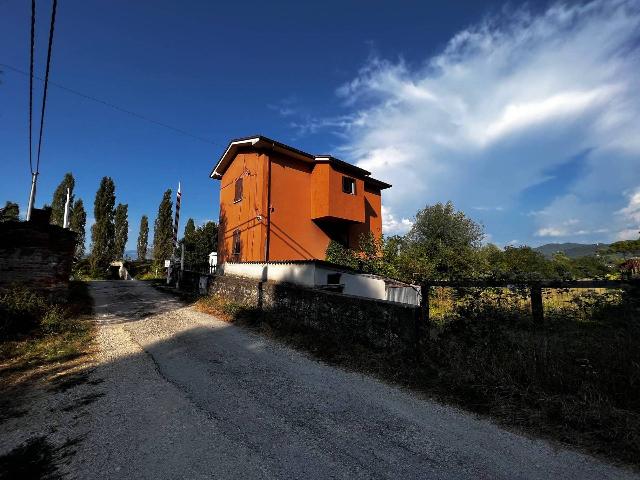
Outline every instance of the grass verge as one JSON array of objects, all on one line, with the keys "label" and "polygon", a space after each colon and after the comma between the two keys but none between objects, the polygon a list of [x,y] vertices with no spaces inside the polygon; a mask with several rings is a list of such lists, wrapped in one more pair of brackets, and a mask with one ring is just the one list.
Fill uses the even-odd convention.
[{"label": "grass verge", "polygon": [[62,304],[50,304],[31,292],[18,287],[11,293],[4,296],[5,313],[7,319],[11,315],[27,323],[24,328],[14,326],[0,338],[0,379],[12,373],[24,371],[48,364],[75,359],[85,354],[90,346],[93,338],[93,326],[86,316],[92,312],[92,300],[86,283],[78,281],[70,282],[68,301]]}]

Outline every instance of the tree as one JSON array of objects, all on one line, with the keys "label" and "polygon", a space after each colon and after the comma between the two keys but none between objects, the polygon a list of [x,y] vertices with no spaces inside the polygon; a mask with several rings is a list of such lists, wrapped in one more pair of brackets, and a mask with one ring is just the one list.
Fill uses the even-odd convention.
[{"label": "tree", "polygon": [[146,258],[148,246],[148,235],[149,233],[148,218],[145,214],[141,218],[138,238],[137,245],[137,256],[138,260],[145,260]]},{"label": "tree", "polygon": [[400,237],[391,237],[391,241],[385,241],[384,238],[376,238],[370,231],[360,234],[358,241],[358,248],[355,250],[347,248],[338,242],[332,241],[330,242],[326,252],[326,260],[330,262],[349,267],[363,272],[387,276],[397,276],[398,274],[394,263],[397,253],[397,242]]},{"label": "tree", "polygon": [[181,242],[184,246],[185,252],[185,265],[191,266],[198,262],[197,257],[195,253],[196,245],[196,228],[194,220],[190,217],[185,224],[184,234]]},{"label": "tree", "polygon": [[191,218],[189,218],[186,223],[184,233],[184,239],[190,238],[191,236],[192,238],[196,231],[195,221]]},{"label": "tree", "polygon": [[84,208],[82,199],[79,199],[74,202],[71,212],[70,225],[70,229],[76,233],[77,235],[75,258],[79,259],[83,257],[85,252],[86,220],[86,213]]},{"label": "tree", "polygon": [[164,261],[172,256],[173,250],[173,237],[171,189],[167,189],[164,193],[158,209],[158,213],[154,225],[154,241],[153,254],[156,265],[163,265]]},{"label": "tree", "polygon": [[128,204],[118,204],[115,209],[114,218],[114,257],[117,259],[123,259],[126,245],[128,238]]},{"label": "tree", "polygon": [[92,270],[94,275],[99,276],[104,273],[113,259],[114,245],[114,216],[115,194],[115,186],[113,180],[109,177],[103,177],[98,190],[97,189],[94,205],[94,216],[95,222],[92,228],[92,240],[91,263]]},{"label": "tree", "polygon": [[466,216],[463,212],[455,210],[452,202],[425,207],[417,213],[415,222],[411,229],[400,244],[399,265],[405,278],[412,279],[416,276],[423,278],[446,279],[471,275],[475,271],[477,253],[484,235],[482,226]]},{"label": "tree", "polygon": [[18,204],[13,202],[7,201],[4,207],[0,209],[0,222],[11,221],[19,221],[19,208]]},{"label": "tree", "polygon": [[70,209],[74,203],[74,194],[75,180],[71,172],[65,174],[64,178],[55,190],[52,198],[50,223],[63,227],[64,216],[67,194],[67,189],[70,189]]},{"label": "tree", "polygon": [[218,227],[215,222],[208,222],[201,226],[196,228],[193,219],[188,219],[185,228],[184,236],[182,240],[185,248],[185,264],[190,267],[200,265],[208,262],[208,254],[217,250],[217,243]]},{"label": "tree", "polygon": [[640,239],[636,240],[625,240],[612,243],[609,247],[607,253],[616,254],[621,254],[625,260],[628,256],[632,256],[640,253]]},{"label": "tree", "polygon": [[572,260],[572,272],[575,278],[581,279],[582,278],[604,278],[611,273],[611,269],[601,256],[584,256]]},{"label": "tree", "polygon": [[195,233],[196,239],[195,258],[197,262],[208,262],[208,257],[210,253],[217,250],[218,234],[218,225],[214,222],[210,221],[197,228]]}]

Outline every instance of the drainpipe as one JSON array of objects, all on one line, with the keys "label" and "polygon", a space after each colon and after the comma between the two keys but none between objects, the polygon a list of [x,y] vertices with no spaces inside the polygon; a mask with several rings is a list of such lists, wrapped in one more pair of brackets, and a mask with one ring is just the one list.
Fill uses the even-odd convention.
[{"label": "drainpipe", "polygon": [[[267,189],[267,224],[265,248],[265,262],[269,262],[270,254],[270,234],[271,212],[271,157],[269,154],[268,158]],[[272,146],[272,152],[273,150],[273,144]]]}]

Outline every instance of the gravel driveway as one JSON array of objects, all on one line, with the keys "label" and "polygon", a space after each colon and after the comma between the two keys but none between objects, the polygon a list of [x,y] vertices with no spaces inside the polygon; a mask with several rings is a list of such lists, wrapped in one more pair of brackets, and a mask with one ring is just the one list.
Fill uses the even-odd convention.
[{"label": "gravel driveway", "polygon": [[86,407],[83,437],[74,455],[62,469],[73,478],[144,478],[155,479],[240,478],[300,478],[543,479],[556,478],[595,479],[639,478],[633,474],[578,453],[511,433],[475,416],[423,399],[363,375],[347,372],[318,362],[288,348],[183,305],[142,282],[93,282],[91,287],[96,303],[96,318],[100,325],[98,366],[92,374],[100,381],[101,397]]}]

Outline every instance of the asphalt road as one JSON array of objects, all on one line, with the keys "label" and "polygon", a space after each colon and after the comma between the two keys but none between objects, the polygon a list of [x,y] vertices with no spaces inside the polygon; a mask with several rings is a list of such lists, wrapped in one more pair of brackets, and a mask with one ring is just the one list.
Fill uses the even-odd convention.
[{"label": "asphalt road", "polygon": [[281,345],[193,310],[141,282],[95,282],[90,286],[96,302],[100,352],[94,377],[102,395],[85,408],[83,425],[85,429],[76,451],[63,470],[73,478],[225,479],[281,478],[508,479],[609,479],[638,478],[631,472],[602,463],[594,458],[503,430],[489,422],[453,408],[444,406],[362,375],[327,366]]}]

